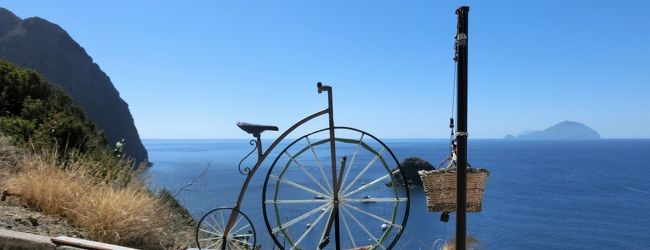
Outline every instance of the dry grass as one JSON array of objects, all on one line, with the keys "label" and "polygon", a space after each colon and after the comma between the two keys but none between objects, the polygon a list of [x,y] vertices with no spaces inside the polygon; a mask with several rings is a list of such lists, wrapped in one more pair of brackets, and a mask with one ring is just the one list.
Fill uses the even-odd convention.
[{"label": "dry grass", "polygon": [[15,167],[17,163],[18,159],[22,152],[17,147],[13,146],[9,138],[4,136],[0,135],[0,169],[6,172]]},{"label": "dry grass", "polygon": [[17,148],[12,145],[10,139],[0,134],[0,192],[6,190],[6,180],[11,173],[17,171],[17,162],[20,157],[21,153]]},{"label": "dry grass", "polygon": [[44,154],[38,155],[25,155],[18,163],[20,170],[10,175],[6,183],[8,190],[20,196],[28,203],[49,214],[63,215],[71,224],[82,229],[95,240],[103,242],[148,249],[161,249],[179,247],[190,235],[189,228],[181,225],[182,219],[164,202],[150,192],[138,177],[127,162],[111,159],[101,161],[86,159],[82,157],[72,157],[63,163],[55,154]]}]

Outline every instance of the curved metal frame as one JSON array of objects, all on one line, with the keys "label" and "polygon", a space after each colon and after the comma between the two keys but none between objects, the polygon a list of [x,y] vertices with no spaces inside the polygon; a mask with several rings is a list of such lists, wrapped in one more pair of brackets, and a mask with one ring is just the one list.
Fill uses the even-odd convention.
[{"label": "curved metal frame", "polygon": [[[329,130],[329,138],[336,138],[335,133],[333,103],[332,88],[319,82],[317,85],[317,90],[319,94],[325,91],[328,95],[328,106],[327,108],[312,114],[302,119],[294,124],[271,143],[271,144],[266,150],[262,150],[261,134],[254,134],[255,139],[255,143],[251,143],[257,149],[258,155],[258,160],[252,168],[247,168],[241,169],[241,163],[240,161],[239,171],[247,176],[243,184],[234,207],[231,209],[235,212],[240,212],[241,203],[243,199],[248,186],[253,176],[264,161],[281,141],[284,139],[297,128],[305,123],[322,115],[328,114],[329,126],[320,131]],[[337,182],[337,175],[335,140],[330,140],[331,156],[332,181],[334,192],[334,200],[338,203],[339,186]],[[331,226],[334,226],[335,232],[336,249],[340,249],[340,234],[339,225],[338,206],[335,206],[333,212],[336,216],[331,216],[335,218],[328,222],[327,232],[331,230]],[[236,213],[231,213],[224,231],[224,235],[228,234],[236,221]],[[367,134],[381,143],[384,147],[388,149],[386,145],[375,137],[369,134],[357,129],[345,127],[340,127],[350,129]],[[405,226],[408,215],[408,209],[409,205],[407,205],[407,214],[404,221]],[[399,237],[398,236],[389,248],[392,247]],[[398,161],[398,166],[401,172],[401,167]],[[251,151],[244,159],[251,155]],[[221,248],[225,250],[225,243]],[[394,155],[390,152],[393,158],[396,159]],[[279,246],[278,242],[275,243]]]},{"label": "curved metal frame", "polygon": [[[385,143],[373,135],[359,129],[341,126],[342,127],[334,127],[334,129],[345,129],[357,132],[364,136],[368,136],[380,143],[381,146],[387,150],[391,157],[397,165],[397,169],[402,173],[404,173],[401,165],[392,151]],[[276,158],[269,169],[264,182],[264,187],[268,185],[269,178],[268,178],[275,166],[286,151],[298,142],[312,135],[328,130],[330,128],[325,128],[310,133],[295,140],[284,148],[282,152]],[[404,228],[407,222],[410,209],[410,193],[408,188],[405,188],[406,201],[405,202],[405,214],[401,223],[402,227],[394,239],[386,249],[390,249],[394,246],[401,236],[404,231]],[[263,187],[262,200],[262,205],[264,218],[267,229],[270,233],[273,231],[269,221],[266,207],[264,203],[264,200],[266,196],[266,188]],[[360,143],[363,147],[377,155],[378,153],[360,140],[347,139],[339,138],[335,138],[335,141],[351,143]],[[311,144],[311,147],[332,141],[328,138],[326,139],[322,139],[315,143]],[[277,239],[278,238],[272,236],[275,243],[281,249],[285,249]],[[382,234],[382,238],[389,234],[393,227],[391,227]],[[378,155],[384,166],[388,167],[383,156]],[[402,183],[407,183],[404,174],[401,173]],[[395,187],[398,185],[391,177],[391,181]],[[394,214],[398,213],[396,207],[393,212]],[[286,234],[283,229],[283,232],[291,242],[290,238]],[[302,151],[295,153],[295,156],[299,155]],[[391,172],[391,168],[387,168],[387,172]]]},{"label": "curved metal frame", "polygon": [[250,140],[249,144],[255,147],[239,162],[238,167],[238,171],[243,175],[248,175],[250,171],[250,167],[246,167],[242,169],[242,164],[258,147],[256,140]]},{"label": "curved metal frame", "polygon": [[[236,212],[240,211],[241,204],[248,186],[253,176],[262,163],[279,143],[298,127],[307,122],[322,115],[327,114],[329,115],[329,121],[331,129],[331,135],[333,138],[333,111],[332,88],[319,82],[317,85],[317,89],[319,94],[325,91],[328,93],[328,108],[325,109],[308,116],[297,122],[284,132],[263,152],[260,134],[255,134],[256,147],[258,154],[258,160],[252,168],[246,168],[242,171],[240,166],[240,173],[244,174],[244,172],[247,176],[241,189],[234,207],[232,209]],[[224,230],[224,234],[228,234],[235,222],[236,218],[236,213],[232,213]],[[335,164],[334,159],[331,164]],[[225,245],[221,247],[225,250]],[[336,172],[334,168],[332,172]]]}]

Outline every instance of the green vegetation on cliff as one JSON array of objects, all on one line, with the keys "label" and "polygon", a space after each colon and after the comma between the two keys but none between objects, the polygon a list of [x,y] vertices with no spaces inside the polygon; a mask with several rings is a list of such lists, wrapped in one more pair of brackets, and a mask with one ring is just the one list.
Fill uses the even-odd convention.
[{"label": "green vegetation on cliff", "polygon": [[64,91],[50,84],[37,72],[20,68],[8,62],[0,60],[0,192],[6,191],[18,197],[32,207],[47,214],[62,216],[72,225],[85,233],[92,240],[146,249],[171,249],[185,247],[190,240],[193,222],[188,213],[169,192],[155,194],[149,190],[142,179],[138,168],[134,168],[132,160],[121,156],[123,152],[111,152],[107,146],[105,137],[83,111]]},{"label": "green vegetation on cliff", "polygon": [[33,148],[54,148],[62,152],[76,151],[83,153],[100,150],[107,151],[106,140],[103,134],[99,132],[93,122],[87,119],[82,109],[71,100],[66,93],[50,84],[39,74],[31,70],[21,69],[6,61],[0,61],[0,133],[12,138],[17,145],[28,145]]},{"label": "green vegetation on cliff", "polygon": [[147,153],[140,139],[127,103],[122,99],[110,79],[93,60],[83,47],[74,40],[61,26],[38,17],[33,17],[22,19],[7,9],[0,7],[0,60],[7,60],[20,67],[32,69],[40,73],[48,82],[57,86],[66,92],[104,134],[109,147],[124,139],[126,143],[124,154],[135,159],[137,163],[145,162],[148,158]]}]

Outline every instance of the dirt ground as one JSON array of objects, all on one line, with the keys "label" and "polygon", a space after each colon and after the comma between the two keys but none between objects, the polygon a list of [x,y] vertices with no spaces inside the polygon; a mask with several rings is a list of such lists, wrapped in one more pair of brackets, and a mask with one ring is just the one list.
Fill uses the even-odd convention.
[{"label": "dirt ground", "polygon": [[12,196],[6,196],[0,203],[0,228],[4,229],[41,235],[54,237],[59,236],[67,236],[81,238],[86,238],[86,234],[71,226],[63,217],[47,215],[26,206],[18,197]]}]

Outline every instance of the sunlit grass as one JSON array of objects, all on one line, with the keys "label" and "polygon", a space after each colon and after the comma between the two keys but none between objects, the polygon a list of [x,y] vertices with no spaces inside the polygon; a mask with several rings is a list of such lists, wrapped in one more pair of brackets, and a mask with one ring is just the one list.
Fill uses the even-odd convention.
[{"label": "sunlit grass", "polygon": [[86,232],[92,239],[97,241],[147,249],[173,248],[188,243],[190,236],[189,227],[182,225],[182,218],[172,210],[168,204],[149,191],[132,168],[130,163],[117,159],[93,160],[82,157],[72,156],[63,161],[56,154],[42,153],[38,155],[26,154],[17,163],[17,171],[9,174],[5,184],[10,192],[19,196],[29,204],[48,214],[60,215],[64,217],[72,224]]}]

